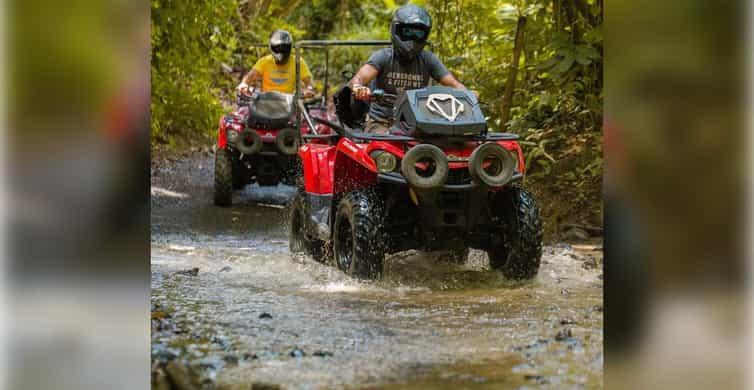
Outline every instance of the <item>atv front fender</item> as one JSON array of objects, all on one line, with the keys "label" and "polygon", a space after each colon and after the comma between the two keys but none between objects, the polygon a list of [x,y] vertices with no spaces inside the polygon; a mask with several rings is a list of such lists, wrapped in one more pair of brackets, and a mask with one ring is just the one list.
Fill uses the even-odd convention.
[{"label": "atv front fender", "polygon": [[304,185],[307,193],[320,194],[333,194],[333,167],[336,151],[335,147],[327,145],[313,144],[305,144],[299,150],[299,156],[303,165],[304,179]]},{"label": "atv front fender", "polygon": [[377,182],[377,175],[378,171],[375,162],[368,154],[365,148],[346,138],[342,138],[337,145],[334,162],[333,192],[336,194],[341,194],[374,186]]}]

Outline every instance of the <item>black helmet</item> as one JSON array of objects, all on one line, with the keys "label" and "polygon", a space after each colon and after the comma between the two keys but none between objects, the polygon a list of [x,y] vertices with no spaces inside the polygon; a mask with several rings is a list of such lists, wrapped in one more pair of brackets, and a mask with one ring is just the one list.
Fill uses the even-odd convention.
[{"label": "black helmet", "polygon": [[414,5],[406,5],[397,9],[394,15],[390,30],[393,49],[394,53],[400,62],[410,62],[422,51],[427,42],[428,37],[430,33],[432,24],[431,17],[424,8]]},{"label": "black helmet", "polygon": [[283,30],[276,30],[270,35],[269,42],[269,47],[276,64],[282,64],[286,63],[291,53],[293,41],[290,32]]}]

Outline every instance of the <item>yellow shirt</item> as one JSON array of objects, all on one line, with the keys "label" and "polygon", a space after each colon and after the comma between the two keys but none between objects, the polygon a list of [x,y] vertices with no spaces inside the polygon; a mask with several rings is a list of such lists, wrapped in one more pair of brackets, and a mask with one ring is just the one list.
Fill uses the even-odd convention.
[{"label": "yellow shirt", "polygon": [[[253,68],[262,75],[262,90],[266,92],[271,91],[277,91],[283,93],[293,94],[295,91],[295,58],[292,54],[286,63],[281,65],[276,64],[272,55],[268,55],[259,59],[256,63]],[[301,79],[311,76],[310,70],[303,59],[301,59]]]}]

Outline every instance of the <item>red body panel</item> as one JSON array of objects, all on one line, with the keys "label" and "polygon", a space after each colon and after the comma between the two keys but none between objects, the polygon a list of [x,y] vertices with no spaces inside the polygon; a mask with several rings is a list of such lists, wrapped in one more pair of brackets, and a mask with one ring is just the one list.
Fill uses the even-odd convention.
[{"label": "red body panel", "polygon": [[368,155],[367,150],[369,144],[358,144],[347,138],[342,138],[336,147],[333,183],[333,192],[336,194],[345,193],[375,185],[377,182],[377,168],[373,159]]},{"label": "red body panel", "polygon": [[321,194],[331,194],[333,191],[333,166],[335,159],[336,148],[333,146],[310,143],[302,146],[299,151],[299,156],[303,165],[305,190],[310,193]]}]

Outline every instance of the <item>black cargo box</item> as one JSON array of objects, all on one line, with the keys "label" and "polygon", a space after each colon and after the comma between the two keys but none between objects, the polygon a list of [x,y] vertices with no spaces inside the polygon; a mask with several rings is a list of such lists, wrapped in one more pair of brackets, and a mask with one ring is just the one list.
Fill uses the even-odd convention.
[{"label": "black cargo box", "polygon": [[432,86],[426,88],[406,91],[398,97],[395,107],[395,125],[413,137],[431,136],[458,137],[468,137],[481,134],[485,131],[487,126],[486,121],[475,96],[472,92],[440,86]]}]

